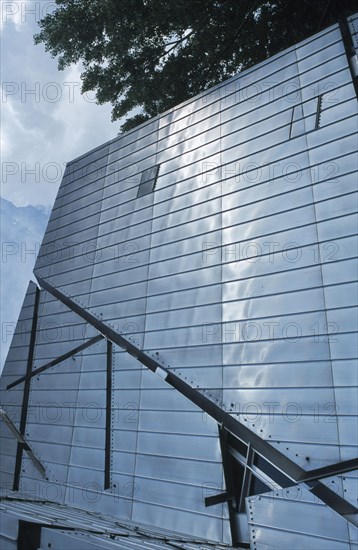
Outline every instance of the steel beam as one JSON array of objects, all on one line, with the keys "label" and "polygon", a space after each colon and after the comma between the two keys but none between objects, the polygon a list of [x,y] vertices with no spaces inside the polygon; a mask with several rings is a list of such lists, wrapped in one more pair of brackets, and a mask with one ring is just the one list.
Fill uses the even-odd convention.
[{"label": "steel beam", "polygon": [[[26,378],[23,395],[19,432],[22,436],[25,434],[26,428],[28,405],[30,392],[30,375],[32,370],[35,346],[38,320],[38,313],[40,298],[40,289],[36,286],[35,294],[35,298],[33,310],[33,316],[31,330],[29,349],[28,356],[26,374]],[[18,441],[15,464],[13,484],[13,491],[19,491],[20,476],[24,446],[22,442]]]},{"label": "steel beam", "polygon": [[112,406],[111,408],[112,396],[112,348],[113,346],[111,341],[107,340],[106,367],[106,409],[105,442],[105,461],[104,484],[104,488],[105,490],[110,488],[110,480],[111,454],[111,414]]}]

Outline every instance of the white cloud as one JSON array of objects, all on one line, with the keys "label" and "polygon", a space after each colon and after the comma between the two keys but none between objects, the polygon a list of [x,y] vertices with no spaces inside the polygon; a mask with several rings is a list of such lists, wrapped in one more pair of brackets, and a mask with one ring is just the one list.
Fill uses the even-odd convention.
[{"label": "white cloud", "polygon": [[34,2],[30,0],[11,1],[5,0],[1,0],[1,11],[0,28],[2,32],[6,25],[16,29],[17,33],[22,31],[26,23],[26,19],[30,16],[31,9],[36,10],[36,4],[39,4],[39,2]]},{"label": "white cloud", "polygon": [[[116,136],[120,124],[111,123],[111,105],[98,106],[94,103],[91,93],[84,97],[80,95],[80,66],[73,67],[61,72],[57,70],[57,62],[46,53],[43,45],[37,46],[33,45],[33,35],[39,30],[35,22],[44,14],[34,13],[40,9],[50,9],[50,2],[26,2],[27,8],[20,2],[15,3],[19,8],[10,21],[10,14],[5,22],[2,36],[3,50],[7,52],[2,61],[3,83],[2,91],[3,165],[1,195],[16,204],[23,206],[28,204],[49,206],[53,204],[66,162]],[[21,33],[13,33],[13,25],[21,29]]]},{"label": "white cloud", "polygon": [[118,130],[118,124],[111,124],[111,105],[98,106],[95,102],[93,92],[83,95],[80,92],[81,82],[80,78],[81,70],[79,65],[69,68],[63,75],[61,86],[64,92],[62,100],[55,105],[52,114],[54,122],[58,125],[62,125],[62,134],[64,142],[69,154],[73,151],[77,151],[77,154],[81,154],[92,148],[97,146],[111,138],[115,137]]}]

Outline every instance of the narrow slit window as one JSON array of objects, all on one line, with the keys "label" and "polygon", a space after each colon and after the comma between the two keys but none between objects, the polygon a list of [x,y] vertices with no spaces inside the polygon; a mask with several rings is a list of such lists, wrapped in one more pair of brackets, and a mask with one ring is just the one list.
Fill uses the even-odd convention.
[{"label": "narrow slit window", "polygon": [[152,167],[143,171],[141,177],[137,195],[137,198],[149,194],[154,191],[158,175],[159,169],[159,164]]},{"label": "narrow slit window", "polygon": [[317,101],[317,106],[315,122],[315,129],[319,129],[320,127],[321,120],[322,106],[322,101],[323,97],[322,94],[318,96]]},{"label": "narrow slit window", "polygon": [[293,107],[290,128],[289,139],[297,137],[305,133],[304,116],[302,104],[298,104]]},{"label": "narrow slit window", "polygon": [[292,110],[289,135],[289,139],[291,139],[313,131],[318,130],[321,126],[321,120],[323,96],[322,94],[314,98],[307,100],[300,104],[294,106]]}]

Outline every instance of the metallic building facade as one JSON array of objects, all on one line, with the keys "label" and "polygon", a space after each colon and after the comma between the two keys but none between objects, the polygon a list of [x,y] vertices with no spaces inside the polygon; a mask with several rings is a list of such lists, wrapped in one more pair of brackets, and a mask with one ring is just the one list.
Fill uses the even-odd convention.
[{"label": "metallic building facade", "polygon": [[30,283],[1,380],[1,548],[28,548],[23,541],[32,539],[33,548],[228,548],[357,549],[357,273],[356,211],[357,129],[357,15],[337,24],[69,163],[57,197],[34,270],[39,286]]}]

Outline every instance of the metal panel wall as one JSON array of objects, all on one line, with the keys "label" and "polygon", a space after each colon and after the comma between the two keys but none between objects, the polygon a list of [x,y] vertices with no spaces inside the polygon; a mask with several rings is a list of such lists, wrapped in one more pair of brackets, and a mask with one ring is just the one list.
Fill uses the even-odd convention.
[{"label": "metal panel wall", "polygon": [[[82,382],[83,374],[88,379],[93,373],[88,368],[85,358],[93,353],[97,361],[96,368],[105,375],[106,360],[102,342],[98,342],[85,351],[74,354],[32,377],[26,428],[26,438],[42,462],[46,470],[46,479],[39,474],[29,458],[24,456],[23,460],[20,491],[23,496],[53,500],[60,503],[65,503],[66,486],[69,480],[74,450],[73,443],[79,411],[84,417],[92,415],[92,408],[99,414],[98,410],[104,407],[101,399],[94,400],[92,394],[88,397]],[[61,356],[69,353],[98,333],[74,313],[46,292],[42,290],[40,298],[39,315],[33,364],[33,372]],[[83,450],[83,466],[85,466],[87,454]]]},{"label": "metal panel wall", "polygon": [[[7,358],[2,373],[0,380],[0,390],[1,406],[19,431],[24,395],[24,385],[19,386],[8,392],[6,387],[20,377],[26,375],[33,322],[35,304],[36,300],[36,283],[30,282],[26,293],[18,321],[16,326]],[[14,480],[17,448],[17,441],[5,423],[0,422],[0,436],[1,440],[0,449],[0,486],[4,489],[12,489]]]},{"label": "metal panel wall", "polygon": [[323,506],[318,499],[314,497],[302,485],[283,490],[269,492],[262,495],[248,498],[248,517],[251,547],[259,550],[295,548],[342,550],[355,550],[357,541],[349,541],[348,525],[345,519],[336,514],[327,507]]},{"label": "metal panel wall", "polygon": [[[37,275],[98,321],[152,355],[168,369],[302,468],[308,471],[352,458],[358,453],[355,432],[357,401],[355,390],[356,272],[356,94],[342,37],[338,24],[69,163],[57,197],[35,269]],[[225,543],[231,541],[227,504],[205,507],[205,497],[225,490],[217,422],[127,353],[102,341],[31,379],[30,410],[60,396],[61,419],[55,419],[56,429],[44,418],[28,422],[28,435],[49,472],[49,483],[40,479],[29,459],[25,458],[22,484],[39,483],[49,499],[126,519]],[[290,548],[312,547],[347,548],[353,539],[348,522],[306,493],[302,502],[293,499],[269,501],[270,492],[261,500],[248,499],[247,509],[252,547],[268,547],[280,540]],[[47,293],[42,291],[33,370],[98,334],[94,328]],[[356,478],[351,474],[326,480],[327,487],[337,486],[348,502],[356,503]],[[137,197],[143,171],[160,166],[154,192]],[[312,527],[302,528],[304,514],[312,518]],[[355,32],[356,19],[349,18],[350,29]],[[286,532],[291,509],[294,520]],[[14,344],[10,354],[21,354]],[[58,497],[56,487],[64,488]]]}]

